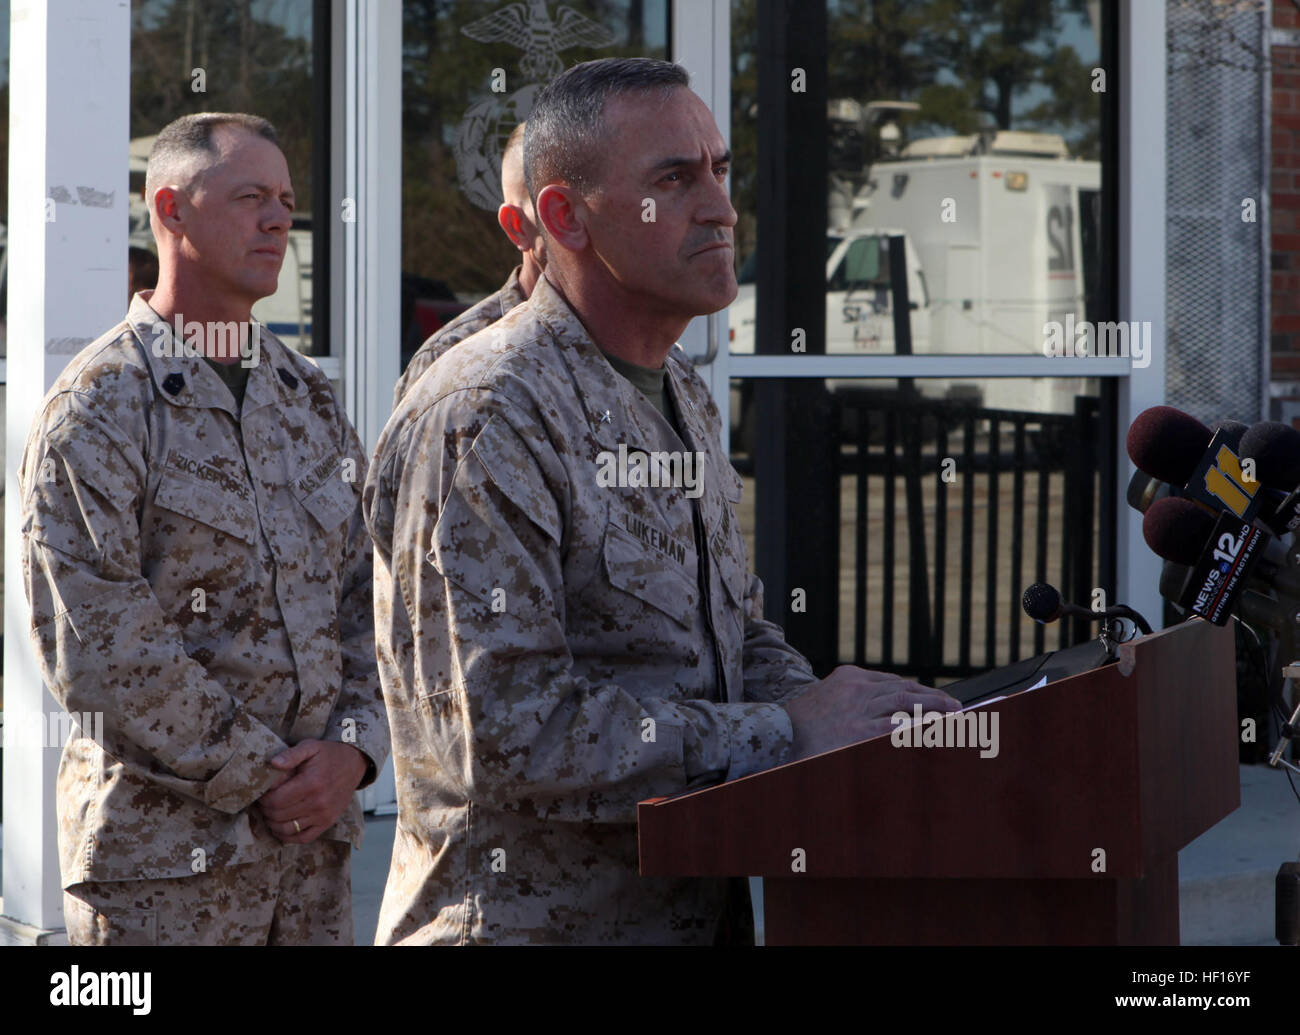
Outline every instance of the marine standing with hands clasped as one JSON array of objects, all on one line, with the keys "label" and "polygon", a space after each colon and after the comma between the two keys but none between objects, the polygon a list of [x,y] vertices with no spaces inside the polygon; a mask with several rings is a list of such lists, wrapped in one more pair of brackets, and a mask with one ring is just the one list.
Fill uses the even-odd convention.
[{"label": "marine standing with hands clasped", "polygon": [[[392,730],[400,817],[376,940],[385,943],[713,943],[723,917],[726,881],[638,876],[635,803],[740,776],[889,731],[896,710],[958,707],[950,697],[908,681],[843,665],[822,681],[763,613],[761,582],[750,573],[736,510],[742,483],[720,449],[720,418],[705,385],[675,342],[692,317],[721,310],[736,297],[726,143],[680,66],[647,59],[610,59],[573,66],[543,88],[528,119],[523,153],[528,187],[546,243],[547,265],[529,300],[445,354],[406,394],[380,439],[365,488],[365,514],[376,544],[376,637]],[[657,453],[680,477],[650,482],[629,475]]]},{"label": "marine standing with hands clasped", "polygon": [[146,192],[161,265],[157,290],[135,294],[126,319],[78,354],[60,375],[37,414],[20,470],[24,573],[33,637],[45,682],[67,711],[103,715],[101,740],[75,728],[64,749],[56,787],[66,926],[73,944],[352,944],[350,857],[364,829],[354,791],[372,780],[388,754],[388,728],[377,676],[372,624],[371,549],[358,504],[365,463],[362,446],[324,374],[251,321],[251,305],[276,291],[294,200],[287,166],[270,123],[241,113],[185,116],[162,130],[149,157]]}]

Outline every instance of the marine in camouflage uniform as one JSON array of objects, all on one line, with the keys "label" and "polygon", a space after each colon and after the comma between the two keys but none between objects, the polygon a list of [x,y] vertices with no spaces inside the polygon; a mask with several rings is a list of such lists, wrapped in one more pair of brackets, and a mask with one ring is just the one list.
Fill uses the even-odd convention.
[{"label": "marine in camouflage uniform", "polygon": [[374,657],[370,544],[358,503],[366,463],[360,441],[321,371],[265,332],[240,405],[206,359],[180,354],[144,293],[135,297],[126,320],[81,352],[60,375],[39,411],[20,471],[24,572],[33,636],[44,680],[66,711],[103,715],[103,742],[75,729],[63,750],[57,785],[60,862],[70,937],[75,943],[176,941],[352,943],[349,853],[360,844],[364,824],[355,796],[333,826],[310,844],[281,843],[253,804],[283,777],[268,761],[306,738],[349,743],[368,758],[368,783],[387,758],[389,739]]},{"label": "marine in camouflage uniform", "polygon": [[413,355],[394,390],[394,410],[398,407],[403,397],[426,370],[450,348],[500,319],[510,310],[526,301],[526,295],[520,283],[521,266],[516,266],[502,287],[450,321],[427,339]]},{"label": "marine in camouflage uniform", "polygon": [[[811,667],[762,616],[762,584],[748,572],[745,545],[735,514],[742,483],[720,449],[720,418],[707,389],[679,348],[666,359],[667,387],[682,435],[607,361],[561,296],[543,276],[529,301],[443,357],[409,392],[380,439],[365,489],[365,514],[376,543],[376,627],[382,680],[392,728],[399,814],[391,868],[378,924],[377,942],[570,942],[713,943],[727,882],[637,876],[636,802],[783,764],[791,754],[792,723],[777,701],[815,680]],[[600,472],[621,447],[635,451],[693,451],[701,456],[698,500],[680,488],[602,486]]]}]

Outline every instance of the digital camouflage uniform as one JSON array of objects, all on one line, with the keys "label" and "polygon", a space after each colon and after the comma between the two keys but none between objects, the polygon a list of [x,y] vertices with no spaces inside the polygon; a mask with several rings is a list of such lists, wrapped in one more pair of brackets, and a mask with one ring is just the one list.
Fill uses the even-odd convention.
[{"label": "digital camouflage uniform", "polygon": [[76,945],[122,945],[195,944],[248,945],[278,944],[354,945],[350,885],[350,843],[320,838],[308,845],[281,845],[279,858],[211,869],[202,875],[161,879],[81,883],[64,895],[65,924],[70,942]]},{"label": "digital camouflage uniform", "polygon": [[[742,483],[719,448],[720,420],[705,385],[678,348],[667,359],[668,387],[685,434],[686,446],[650,403],[606,361],[562,298],[543,276],[527,302],[443,357],[411,391],[382,434],[364,493],[366,518],[376,542],[376,631],[384,691],[393,732],[399,814],[391,867],[378,925],[377,942],[712,943],[722,908],[725,880],[640,878],[634,808],[640,800],[769,768],[788,760],[793,730],[779,699],[816,679],[807,663],[762,616],[762,584],[747,572],[745,545],[734,511]],[[692,503],[681,488],[601,487],[599,452],[643,449],[705,452],[699,512],[708,595],[701,594]]]},{"label": "digital camouflage uniform", "polygon": [[[370,544],[358,503],[365,466],[363,448],[323,373],[263,330],[259,363],[251,369],[240,417],[231,392],[203,358],[172,355],[170,328],[158,339],[147,292],[135,296],[126,320],[78,354],[58,378],[37,415],[20,469],[24,574],[35,644],[44,680],[67,712],[102,713],[102,744],[75,728],[63,750],[57,785],[60,859],[63,886],[198,877],[241,866],[273,899],[283,871],[329,857],[280,843],[250,807],[277,779],[269,759],[305,738],[350,742],[370,759],[370,781],[388,754],[388,730],[374,657]],[[320,840],[360,845],[363,821],[356,799]],[[148,889],[103,889],[112,902]]]},{"label": "digital camouflage uniform", "polygon": [[502,287],[450,321],[427,339],[414,354],[397,383],[394,393],[394,410],[410,388],[428,368],[450,348],[487,326],[497,321],[513,308],[527,300],[518,281],[522,266],[516,266]]}]

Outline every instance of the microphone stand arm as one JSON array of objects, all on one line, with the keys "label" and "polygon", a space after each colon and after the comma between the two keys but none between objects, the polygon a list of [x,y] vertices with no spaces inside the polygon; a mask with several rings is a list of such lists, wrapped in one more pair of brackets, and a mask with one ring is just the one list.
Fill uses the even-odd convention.
[{"label": "microphone stand arm", "polygon": [[1128,606],[1120,604],[1107,609],[1106,614],[1126,618],[1134,623],[1143,635],[1152,635],[1152,627],[1140,613]]},{"label": "microphone stand arm", "polygon": [[[1275,768],[1280,766],[1300,776],[1300,768],[1283,758],[1292,738],[1300,738],[1300,725],[1297,724],[1300,719],[1300,703],[1297,703],[1288,720],[1282,726],[1278,742],[1268,759],[1268,764]],[[1300,663],[1292,663],[1283,668],[1283,675],[1288,681],[1300,676]]]}]

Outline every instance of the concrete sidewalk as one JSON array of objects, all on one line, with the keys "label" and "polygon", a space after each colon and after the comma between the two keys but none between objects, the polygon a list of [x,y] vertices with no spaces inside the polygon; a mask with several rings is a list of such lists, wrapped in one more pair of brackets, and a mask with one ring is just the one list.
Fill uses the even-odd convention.
[{"label": "concrete sidewalk", "polygon": [[[1274,895],[1276,873],[1283,863],[1300,859],[1300,804],[1284,771],[1258,765],[1241,767],[1241,807],[1179,853],[1181,933],[1183,945],[1274,945],[1275,904]],[[1293,777],[1299,790],[1300,778]]]},{"label": "concrete sidewalk", "polygon": [[354,937],[357,945],[373,945],[384,886],[387,877],[395,833],[396,816],[377,816],[367,815],[363,843],[360,851],[353,854],[352,871]]},{"label": "concrete sidewalk", "polygon": [[[1284,773],[1261,766],[1240,767],[1242,807],[1179,853],[1181,938],[1184,945],[1274,945],[1274,881],[1280,864],[1300,858],[1300,805]],[[356,944],[372,945],[391,855],[396,820],[394,816],[368,817],[363,847],[353,858],[353,895]],[[762,900],[755,894],[755,915],[761,936]]]},{"label": "concrete sidewalk", "polygon": [[[1280,864],[1300,858],[1300,806],[1283,772],[1262,766],[1241,766],[1241,807],[1182,851],[1179,856],[1181,937],[1183,945],[1274,945],[1274,880]],[[372,944],[390,859],[396,817],[368,817],[364,846],[353,858],[354,933],[358,944]],[[756,920],[761,929],[761,902],[755,901]]]}]

